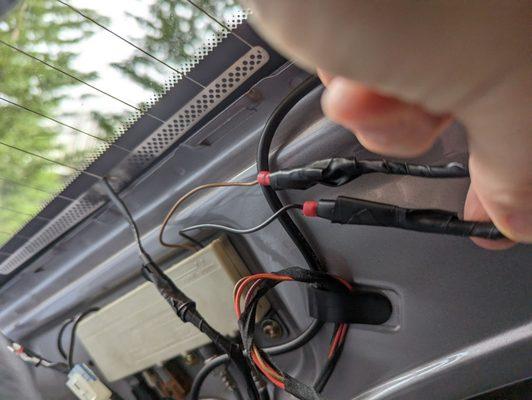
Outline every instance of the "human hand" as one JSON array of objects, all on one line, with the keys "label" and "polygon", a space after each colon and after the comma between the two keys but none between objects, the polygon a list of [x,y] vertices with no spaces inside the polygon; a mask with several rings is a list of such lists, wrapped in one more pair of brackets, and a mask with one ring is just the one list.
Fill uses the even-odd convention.
[{"label": "human hand", "polygon": [[[505,235],[515,241],[532,243],[532,100],[531,49],[532,25],[529,20],[530,2],[506,2],[489,1],[375,2],[336,0],[326,2],[297,0],[272,0],[267,2],[251,1],[258,28],[283,52],[308,68],[322,67],[319,73],[327,88],[322,99],[323,111],[334,121],[352,130],[363,145],[371,151],[387,155],[403,157],[415,156],[429,149],[447,124],[454,118],[462,122],[468,130],[471,184],[464,210],[464,218],[472,220],[491,219]],[[472,239],[484,248],[499,249],[510,247],[512,242]]]}]

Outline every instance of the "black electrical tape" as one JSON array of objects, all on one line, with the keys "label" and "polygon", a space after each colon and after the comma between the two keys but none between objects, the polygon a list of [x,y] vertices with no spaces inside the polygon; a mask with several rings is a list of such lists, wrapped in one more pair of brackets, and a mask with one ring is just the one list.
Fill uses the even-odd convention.
[{"label": "black electrical tape", "polygon": [[260,397],[252,377],[249,366],[238,345],[237,345],[210,326],[207,322],[195,308],[195,303],[184,294],[174,283],[174,282],[163,273],[156,264],[146,265],[146,267],[151,274],[151,279],[159,292],[169,304],[177,315],[185,322],[191,323],[207,336],[222,352],[226,353],[246,381],[247,394],[249,399],[259,399]]},{"label": "black electrical tape", "polygon": [[[259,300],[270,290],[282,281],[263,280],[256,289],[245,309],[244,309],[238,322],[243,344],[249,359],[254,342],[253,334],[255,330],[256,313]],[[319,287],[336,292],[348,292],[349,290],[335,278],[323,272],[307,270],[297,267],[292,267],[275,272],[279,275],[287,275],[291,277],[296,281],[319,285]],[[324,386],[331,374],[337,359],[328,362],[323,372],[318,379],[318,390],[301,382],[287,374],[279,371],[284,377],[286,391],[300,399],[307,400],[322,400],[318,392],[322,390]],[[270,360],[268,355],[261,351],[261,355],[275,368],[275,364]],[[339,357],[341,351],[337,350],[336,357]]]},{"label": "black electrical tape", "polygon": [[314,162],[299,168],[271,172],[269,176],[270,182],[269,186],[274,190],[289,189],[307,189],[317,184],[332,186],[341,186],[365,174],[372,173],[381,173],[399,175],[406,175],[429,178],[459,178],[470,177],[467,167],[460,163],[454,162],[444,165],[435,166],[377,160],[357,160],[353,158],[331,158]]},{"label": "black electrical tape", "polygon": [[118,208],[128,222],[134,236],[139,251],[139,255],[143,263],[143,276],[153,283],[159,292],[164,298],[182,321],[191,323],[212,340],[215,345],[222,351],[227,354],[246,382],[247,395],[249,399],[259,400],[260,396],[255,384],[248,364],[238,345],[222,335],[209,325],[197,310],[193,301],[184,294],[154,261],[149,254],[144,248],[142,244],[140,233],[134,219],[126,205],[120,198],[106,179],[102,180],[109,196],[109,197]]},{"label": "black electrical tape", "polygon": [[187,312],[191,309],[195,310],[195,302],[193,301],[181,291],[169,277],[161,271],[159,267],[155,264],[151,264],[144,265],[143,270],[148,272],[149,280],[154,283],[157,289],[161,295],[167,302],[183,322],[189,322],[187,316]]},{"label": "black electrical tape", "polygon": [[[250,357],[252,347],[254,342],[253,335],[255,324],[256,313],[258,302],[268,291],[281,282],[279,281],[263,281],[257,289],[248,306],[241,316],[239,323],[242,339],[248,357]],[[285,391],[302,400],[324,400],[314,388],[301,382],[289,375],[279,370],[265,352],[259,350],[263,359],[267,360],[274,369],[284,377]]]},{"label": "black electrical tape", "polygon": [[365,291],[341,292],[326,291],[309,286],[307,289],[309,312],[310,316],[321,321],[328,322],[355,324],[379,325],[385,323],[390,317],[392,313],[392,305],[388,298],[380,293]]},{"label": "black electrical tape", "polygon": [[317,210],[317,216],[327,219],[334,223],[393,227],[416,231],[470,237],[479,237],[493,240],[505,238],[492,222],[463,221],[455,213],[443,210],[423,209],[414,209],[404,208],[387,204],[341,196],[334,200],[319,200]]},{"label": "black electrical tape", "polygon": [[291,394],[297,398],[303,400],[323,400],[323,397],[320,396],[314,388],[303,383],[294,378],[287,374],[284,374],[284,379],[285,391]]}]

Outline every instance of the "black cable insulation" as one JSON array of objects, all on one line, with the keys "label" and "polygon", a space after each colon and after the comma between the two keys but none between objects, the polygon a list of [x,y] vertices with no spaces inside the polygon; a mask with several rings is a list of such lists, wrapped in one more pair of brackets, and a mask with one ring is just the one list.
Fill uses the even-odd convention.
[{"label": "black cable insulation", "polygon": [[[240,316],[239,320],[239,324],[242,341],[247,354],[250,354],[255,345],[253,332],[255,331],[256,319],[256,312],[259,300],[283,280],[271,280],[265,279],[260,281],[250,298]],[[291,267],[275,272],[275,274],[291,277],[293,281],[301,282],[318,285],[325,290],[330,290],[334,292],[341,292],[350,291],[340,280],[323,272],[309,270],[297,267]],[[322,399],[318,392],[312,387],[301,382],[295,378],[284,372],[277,371],[277,374],[283,376],[284,390],[298,398],[307,400],[314,399]],[[326,364],[320,373],[320,380],[324,380],[323,387],[335,366],[335,362]],[[269,355],[261,351],[263,357],[269,366],[275,369],[275,364],[269,359]],[[341,355],[342,347],[335,349],[335,354]]]},{"label": "black cable insulation", "polygon": [[344,185],[365,174],[378,173],[428,178],[466,178],[470,176],[467,166],[461,163],[453,162],[442,165],[430,165],[382,160],[358,160],[354,158],[346,158],[336,157],[321,160],[296,168],[280,170],[269,174],[269,185],[273,190],[292,189],[304,190],[318,184],[336,187]]},{"label": "black cable insulation", "polygon": [[61,326],[57,337],[57,343],[56,343],[58,351],[65,361],[66,359],[67,361],[67,354],[64,348],[62,343],[64,334],[66,329],[70,323],[71,324],[73,322],[73,318],[68,318],[70,319],[65,320]]},{"label": "black cable insulation", "polygon": [[[262,349],[268,355],[272,356],[284,354],[297,349],[308,343],[319,331],[323,325],[323,322],[314,319],[309,326],[299,335],[295,338],[283,344]],[[218,367],[228,362],[230,358],[225,354],[223,354],[214,358],[205,364],[196,375],[194,379],[190,393],[190,400],[200,400],[200,396],[201,388],[206,378]]]},{"label": "black cable insulation", "polygon": [[148,278],[155,286],[161,295],[167,302],[179,318],[185,323],[189,322],[197,328],[208,337],[219,350],[228,355],[231,361],[239,372],[246,383],[247,395],[248,399],[259,399],[260,397],[254,382],[249,365],[242,352],[240,346],[221,334],[212,327],[208,323],[198,311],[195,307],[194,301],[187,297],[164,272],[154,261],[144,248],[141,241],[140,233],[138,227],[129,210],[123,201],[113,189],[107,179],[103,179],[104,186],[110,199],[117,207],[127,221],[132,231],[139,250],[139,254],[143,262],[144,276]]},{"label": "black cable insulation", "polygon": [[74,365],[73,361],[74,349],[75,349],[76,333],[79,323],[89,315],[100,310],[100,307],[91,307],[80,314],[74,318],[70,338],[69,350],[67,356],[67,363],[70,369],[72,369]]},{"label": "black cable insulation", "polygon": [[[278,128],[283,120],[292,108],[305,96],[321,84],[321,82],[317,76],[311,76],[304,81],[294,90],[287,96],[283,100],[276,108],[267,121],[259,141],[257,152],[257,170],[259,174],[262,171],[271,171],[270,164],[270,152],[273,139]],[[297,248],[304,258],[310,269],[316,271],[327,271],[325,267],[310,244],[290,216],[286,213],[279,216],[279,221]],[[261,186],[261,189],[271,209],[275,213],[284,206],[274,189],[268,186]],[[341,353],[343,346],[337,350],[338,358]],[[327,365],[320,375],[328,372]]]},{"label": "black cable insulation", "polygon": [[314,389],[319,393],[321,393],[325,387],[329,380],[339,360],[343,350],[344,344],[345,346],[345,341],[341,342],[331,358],[327,360],[325,365],[318,376],[313,385]]},{"label": "black cable insulation", "polygon": [[330,220],[332,223],[345,224],[392,227],[415,231],[468,237],[479,237],[492,240],[503,239],[503,235],[492,222],[466,221],[459,218],[456,213],[444,210],[430,209],[414,209],[401,207],[389,204],[342,196],[338,196],[335,200],[321,200],[317,202],[316,216]]},{"label": "black cable insulation", "polygon": [[[265,125],[264,129],[260,138],[257,153],[257,166],[258,172],[263,171],[270,171],[270,162],[269,158],[272,141],[279,126],[290,110],[305,96],[322,83],[317,76],[311,76],[304,81],[282,100],[270,116]],[[284,214],[279,217],[279,221],[302,255],[311,270],[325,271],[325,267],[321,262],[314,250],[292,219],[288,214]],[[284,206],[274,190],[271,187],[261,186],[262,191],[271,209],[275,213]]]},{"label": "black cable insulation", "polygon": [[179,232],[183,237],[183,233],[188,232],[192,230],[199,230],[208,229],[219,230],[235,234],[248,234],[256,232],[264,228],[274,221],[275,219],[280,218],[281,215],[291,209],[301,209],[303,205],[299,204],[289,204],[284,206],[272,215],[262,222],[256,226],[246,229],[240,229],[222,225],[214,224],[206,223],[208,224],[200,224],[184,228],[179,231]]}]

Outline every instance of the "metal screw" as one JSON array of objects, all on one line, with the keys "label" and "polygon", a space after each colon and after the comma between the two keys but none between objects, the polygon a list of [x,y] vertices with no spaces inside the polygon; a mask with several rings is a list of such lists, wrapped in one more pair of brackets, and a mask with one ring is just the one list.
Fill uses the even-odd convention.
[{"label": "metal screw", "polygon": [[282,334],[282,328],[278,322],[274,320],[270,319],[266,319],[261,323],[262,332],[264,335],[271,339],[275,339],[280,337]]},{"label": "metal screw", "polygon": [[196,354],[191,352],[189,353],[187,353],[184,357],[184,363],[189,366],[194,365],[198,362],[198,358]]},{"label": "metal screw", "polygon": [[254,102],[258,102],[262,100],[263,98],[263,96],[261,92],[255,88],[251,89],[247,92],[247,97],[253,101]]}]

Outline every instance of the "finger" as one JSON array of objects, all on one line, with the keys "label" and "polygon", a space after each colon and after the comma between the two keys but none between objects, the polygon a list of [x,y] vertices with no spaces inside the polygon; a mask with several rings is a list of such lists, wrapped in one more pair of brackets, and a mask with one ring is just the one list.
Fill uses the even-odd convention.
[{"label": "finger", "polygon": [[318,76],[322,82],[324,86],[327,86],[334,76],[331,74],[320,68],[317,68],[317,72],[316,70]]},{"label": "finger", "polygon": [[[468,191],[464,208],[464,219],[471,221],[489,221],[490,219],[487,212],[486,212],[472,186],[471,185]],[[497,240],[490,240],[479,238],[471,238],[471,240],[481,247],[486,249],[495,250],[503,250],[512,247],[515,243],[507,239]]]},{"label": "finger", "polygon": [[271,44],[290,58],[312,71],[317,65],[331,73],[370,85],[381,93],[392,95],[405,101],[423,105],[425,109],[437,113],[455,111],[456,106],[494,81],[503,72],[515,65],[515,59],[529,57],[531,28],[528,2],[506,2],[503,8],[498,1],[422,2],[402,1],[388,2],[386,8],[379,2],[355,0],[330,0],[326,2],[299,0],[245,0],[253,10],[251,21]]},{"label": "finger", "polygon": [[532,114],[529,109],[532,102],[532,81],[526,68],[514,71],[489,92],[489,96],[482,96],[462,110],[461,118],[469,132],[470,170],[472,184],[480,201],[490,217],[502,233],[516,242],[532,243]]},{"label": "finger", "polygon": [[432,115],[416,105],[406,103],[396,99],[378,94],[363,85],[341,77],[330,78],[326,75],[324,80],[328,80],[328,86],[322,98],[322,104],[325,114],[334,121],[353,131],[362,145],[371,151],[382,154],[403,157],[408,157],[418,155],[429,149],[437,137],[450,120],[447,116]]},{"label": "finger", "polygon": [[[417,104],[434,113],[451,113],[467,126],[471,158],[470,169],[473,187],[490,218],[505,235],[516,241],[532,243],[532,136],[532,114],[529,109],[532,102],[532,80],[530,76],[530,39],[532,32],[528,2],[506,2],[503,8],[498,1],[424,2],[397,1],[384,8],[379,2],[336,0],[321,2],[271,0],[254,2],[254,14],[259,28],[278,48],[303,65],[312,68],[317,65],[337,75],[364,83],[382,93],[412,104]],[[376,140],[366,139],[367,145],[379,149]],[[340,111],[335,117],[343,121]],[[334,79],[329,84],[329,90],[334,86]]]}]

